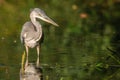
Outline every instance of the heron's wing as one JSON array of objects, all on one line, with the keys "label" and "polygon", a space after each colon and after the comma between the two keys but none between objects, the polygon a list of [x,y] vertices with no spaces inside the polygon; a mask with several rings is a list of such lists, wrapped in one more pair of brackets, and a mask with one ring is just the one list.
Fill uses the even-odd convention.
[{"label": "heron's wing", "polygon": [[33,24],[31,23],[33,22],[28,21],[30,22],[27,22],[24,24],[22,29],[20,39],[21,37],[21,42],[24,43],[24,40],[28,40],[28,41],[32,39],[34,39],[36,31],[36,30]]}]

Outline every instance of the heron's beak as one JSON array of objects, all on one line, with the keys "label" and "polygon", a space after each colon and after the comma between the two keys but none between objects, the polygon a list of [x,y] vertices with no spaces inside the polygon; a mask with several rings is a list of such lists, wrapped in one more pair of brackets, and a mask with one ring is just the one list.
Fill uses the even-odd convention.
[{"label": "heron's beak", "polygon": [[46,16],[40,17],[42,16],[37,17],[44,21],[52,24],[55,26],[60,26],[58,24],[53,21],[53,20]]}]

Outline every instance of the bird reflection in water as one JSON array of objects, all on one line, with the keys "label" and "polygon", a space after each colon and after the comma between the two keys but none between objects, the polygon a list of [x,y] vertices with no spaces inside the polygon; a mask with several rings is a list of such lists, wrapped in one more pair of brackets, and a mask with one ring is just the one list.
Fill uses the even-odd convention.
[{"label": "bird reflection in water", "polygon": [[29,63],[28,66],[25,67],[23,73],[21,70],[20,73],[20,80],[43,80],[42,71],[43,70],[39,67],[35,67],[37,66],[33,63]]}]

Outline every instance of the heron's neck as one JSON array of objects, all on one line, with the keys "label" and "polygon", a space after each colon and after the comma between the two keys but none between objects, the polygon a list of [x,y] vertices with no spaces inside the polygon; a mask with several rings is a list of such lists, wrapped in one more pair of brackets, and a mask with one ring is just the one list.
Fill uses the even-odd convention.
[{"label": "heron's neck", "polygon": [[37,32],[43,31],[42,30],[40,23],[35,19],[37,18],[31,17],[30,16],[31,20],[31,21],[35,27]]},{"label": "heron's neck", "polygon": [[36,19],[37,18],[31,17],[33,18],[29,17],[31,18],[31,22],[32,22],[36,30],[36,34],[40,36],[38,37],[41,38],[42,34],[41,36],[42,32],[42,28],[40,24]]}]

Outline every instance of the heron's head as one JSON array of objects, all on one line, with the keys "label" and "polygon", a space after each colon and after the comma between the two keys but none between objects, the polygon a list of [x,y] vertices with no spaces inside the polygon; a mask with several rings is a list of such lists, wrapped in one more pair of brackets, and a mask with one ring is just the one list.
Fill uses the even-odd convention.
[{"label": "heron's head", "polygon": [[31,10],[31,16],[37,18],[38,18],[44,21],[52,24],[56,26],[60,26],[56,23],[46,15],[44,11],[38,8],[35,8]]}]

